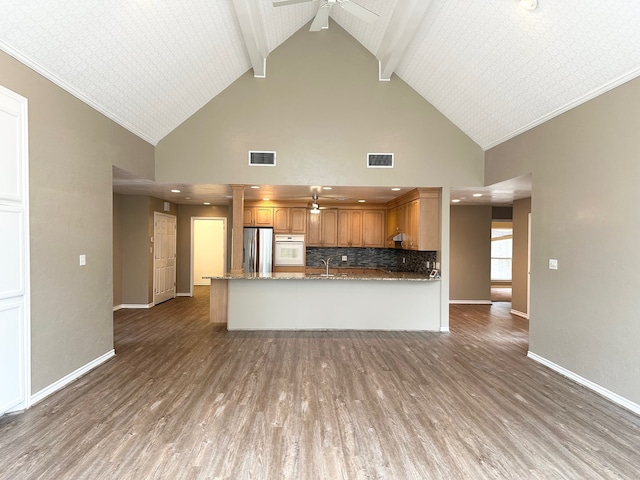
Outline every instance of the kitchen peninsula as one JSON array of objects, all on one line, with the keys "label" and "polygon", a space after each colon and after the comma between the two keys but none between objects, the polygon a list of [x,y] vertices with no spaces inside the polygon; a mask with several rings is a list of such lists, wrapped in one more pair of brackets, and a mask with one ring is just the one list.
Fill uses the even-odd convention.
[{"label": "kitchen peninsula", "polygon": [[327,275],[299,273],[247,274],[242,273],[205,277],[211,279],[211,321],[226,324],[229,330],[312,330],[337,329],[441,331],[440,292],[441,282],[424,274],[387,272],[372,269],[366,272]]}]

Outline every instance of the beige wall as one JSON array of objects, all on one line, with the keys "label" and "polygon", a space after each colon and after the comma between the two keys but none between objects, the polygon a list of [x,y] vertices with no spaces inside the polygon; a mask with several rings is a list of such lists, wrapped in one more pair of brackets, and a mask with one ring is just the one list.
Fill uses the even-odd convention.
[{"label": "beige wall", "polygon": [[460,206],[452,205],[450,211],[450,298],[453,303],[456,301],[467,302],[471,301],[490,302],[491,298],[491,232],[492,206]]},{"label": "beige wall", "polygon": [[[191,290],[190,264],[191,260],[191,217],[212,217],[227,218],[227,245],[231,246],[231,220],[229,216],[229,207],[225,206],[185,205],[178,205],[178,222],[177,255],[178,259],[177,280],[177,293],[182,294],[188,294]],[[227,268],[230,264],[230,246],[227,249]]]},{"label": "beige wall", "polygon": [[[640,195],[640,79],[635,79],[488,151],[486,167],[486,184],[533,172],[532,209],[532,249],[530,327],[530,351],[630,401],[640,404],[640,322],[637,317],[640,310],[640,223],[637,218]],[[549,258],[559,259],[559,270],[548,270]]]},{"label": "beige wall", "polygon": [[[29,119],[31,266],[31,359],[32,393],[36,393],[113,349],[113,273],[112,164],[145,178],[154,178],[154,148],[4,53],[0,51],[0,84],[27,98],[29,102]],[[78,260],[80,254],[86,254],[87,265],[80,268]]]},{"label": "beige wall", "polygon": [[[268,56],[267,79],[255,79],[249,71],[163,139],[156,148],[156,173],[158,181],[224,184],[241,183],[313,185],[416,186],[483,185],[484,156],[482,149],[397,76],[390,82],[378,82],[378,60],[334,22],[331,29],[317,34],[302,28]],[[277,167],[249,167],[247,155],[250,149],[277,150]],[[395,152],[395,169],[366,169],[367,152]]]},{"label": "beige wall", "polygon": [[123,196],[115,193],[113,195],[113,305],[118,306],[122,304],[122,228]]},{"label": "beige wall", "polygon": [[528,217],[531,210],[531,198],[514,201],[513,210],[513,247],[512,270],[512,309],[523,314],[528,314],[527,301],[528,265]]}]

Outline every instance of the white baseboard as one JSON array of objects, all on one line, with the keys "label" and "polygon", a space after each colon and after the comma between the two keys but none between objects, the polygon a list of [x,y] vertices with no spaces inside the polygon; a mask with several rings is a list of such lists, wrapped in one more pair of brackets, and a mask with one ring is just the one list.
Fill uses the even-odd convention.
[{"label": "white baseboard", "polygon": [[440,332],[443,333],[449,333],[450,331],[449,327],[448,326],[446,327],[440,327]]},{"label": "white baseboard", "polygon": [[517,310],[511,309],[510,312],[511,314],[524,318],[528,320],[529,319],[529,315],[528,314]]},{"label": "white baseboard", "polygon": [[32,394],[30,404],[31,406],[40,401],[71,383],[98,366],[115,356],[115,350],[111,350],[69,374],[33,395]]},{"label": "white baseboard", "polygon": [[478,305],[490,305],[492,304],[491,300],[451,300],[450,299],[449,304],[459,304]]},{"label": "white baseboard", "polygon": [[118,304],[120,305],[113,306],[113,310],[114,312],[119,310],[123,308],[123,305],[122,304]]},{"label": "white baseboard", "polygon": [[176,293],[176,296],[179,297],[190,297],[192,296],[191,293],[187,292],[188,293]]},{"label": "white baseboard", "polygon": [[609,400],[625,408],[638,415],[640,415],[640,405],[639,405],[584,378],[528,350],[527,356],[533,360],[551,369],[573,381],[595,392]]},{"label": "white baseboard", "polygon": [[148,309],[154,307],[154,302],[147,304],[123,304],[119,305],[116,307],[114,307],[114,311],[121,309]]}]

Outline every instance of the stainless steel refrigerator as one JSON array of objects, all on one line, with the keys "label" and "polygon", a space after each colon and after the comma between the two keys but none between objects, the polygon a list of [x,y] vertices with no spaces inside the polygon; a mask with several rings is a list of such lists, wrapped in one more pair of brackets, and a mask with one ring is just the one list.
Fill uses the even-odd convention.
[{"label": "stainless steel refrigerator", "polygon": [[243,237],[243,268],[245,273],[271,273],[272,269],[274,238],[273,228],[261,228],[245,227]]}]

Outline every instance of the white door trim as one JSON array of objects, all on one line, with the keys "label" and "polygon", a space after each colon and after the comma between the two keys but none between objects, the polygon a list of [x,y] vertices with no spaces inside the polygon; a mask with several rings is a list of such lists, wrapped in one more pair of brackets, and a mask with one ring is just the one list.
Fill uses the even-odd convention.
[{"label": "white door trim", "polygon": [[189,296],[193,297],[194,293],[194,284],[193,280],[194,268],[194,225],[196,220],[222,220],[223,222],[224,235],[223,242],[223,251],[224,259],[223,257],[224,270],[227,271],[227,217],[191,217],[191,226],[190,259],[190,266],[189,279],[190,287]]},{"label": "white door trim", "polygon": [[[4,103],[12,105],[12,114],[16,115],[18,130],[18,166],[19,177],[16,183],[17,191],[12,194],[8,192],[0,196],[0,203],[6,211],[17,210],[20,214],[20,240],[22,253],[21,266],[21,285],[16,294],[6,298],[0,299],[0,306],[4,309],[12,308],[18,302],[21,313],[21,338],[18,345],[20,352],[20,374],[22,386],[18,402],[8,407],[7,412],[25,410],[31,406],[31,353],[30,270],[29,185],[28,112],[28,99],[0,85],[0,96],[4,97]],[[6,412],[0,411],[0,415]]]}]

